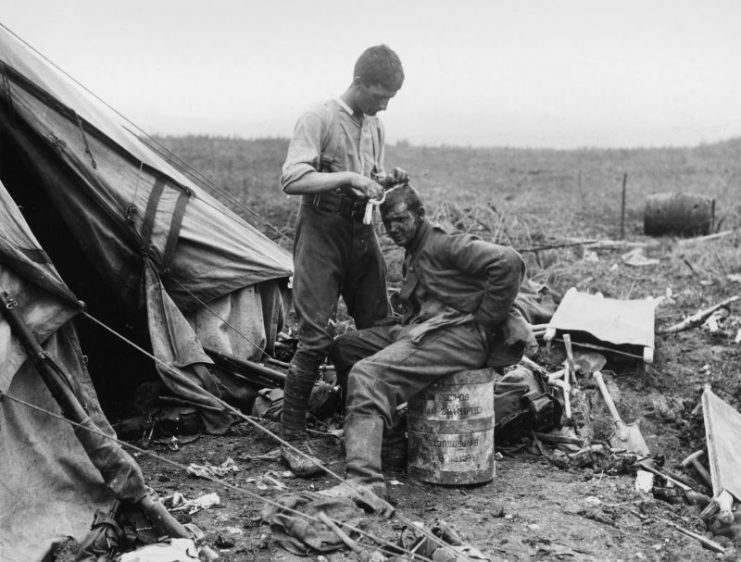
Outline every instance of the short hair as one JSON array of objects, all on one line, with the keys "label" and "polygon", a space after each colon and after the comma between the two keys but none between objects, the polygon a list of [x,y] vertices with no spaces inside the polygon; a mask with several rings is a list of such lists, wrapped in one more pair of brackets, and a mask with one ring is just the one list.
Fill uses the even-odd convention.
[{"label": "short hair", "polygon": [[405,183],[404,185],[398,186],[386,191],[384,201],[380,206],[380,210],[382,214],[388,212],[398,203],[403,202],[406,204],[408,210],[416,214],[420,210],[424,208],[423,202],[419,194],[415,188]]},{"label": "short hair", "polygon": [[366,84],[378,84],[389,90],[399,90],[403,83],[405,77],[401,62],[397,54],[386,45],[382,44],[370,47],[363,52],[357,60],[354,67],[354,77],[358,77]]}]

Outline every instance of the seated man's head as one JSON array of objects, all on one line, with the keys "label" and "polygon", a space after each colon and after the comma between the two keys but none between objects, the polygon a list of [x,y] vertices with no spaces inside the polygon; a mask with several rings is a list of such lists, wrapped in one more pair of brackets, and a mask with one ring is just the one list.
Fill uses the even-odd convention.
[{"label": "seated man's head", "polygon": [[380,206],[381,217],[387,233],[396,244],[403,247],[409,246],[415,238],[417,232],[425,217],[425,210],[421,199],[416,189],[409,185],[403,185],[386,191],[384,202]]},{"label": "seated man's head", "polygon": [[400,89],[404,80],[404,73],[400,59],[394,51],[385,45],[378,45],[366,49],[357,60],[354,68],[352,89],[354,93],[354,109],[368,115],[374,115],[379,111],[385,110],[389,101]]}]

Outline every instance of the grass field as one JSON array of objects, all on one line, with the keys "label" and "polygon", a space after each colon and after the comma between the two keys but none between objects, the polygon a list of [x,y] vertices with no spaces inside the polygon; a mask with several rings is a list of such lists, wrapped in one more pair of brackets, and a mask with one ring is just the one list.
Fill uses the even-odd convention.
[{"label": "grass field", "polygon": [[[647,194],[663,192],[694,192],[714,197],[717,201],[717,216],[723,228],[739,223],[741,183],[741,138],[726,142],[689,148],[629,149],[532,150],[499,148],[424,147],[402,143],[387,147],[386,167],[400,166],[410,172],[413,184],[422,192],[431,211],[454,214],[469,212],[475,208],[495,208],[503,218],[519,221],[521,228],[532,236],[597,235],[615,237],[620,233],[621,196],[623,176],[627,173],[626,194],[626,234],[641,233],[643,212]],[[240,202],[269,220],[279,228],[284,228],[298,205],[296,199],[287,197],[279,190],[278,179],[289,141],[276,138],[249,140],[226,137],[189,136],[185,137],[157,137],[158,141]]]},{"label": "grass field", "polygon": [[[572,239],[617,239],[623,231],[627,239],[642,235],[646,199],[651,194],[665,192],[697,193],[716,199],[716,230],[738,227],[741,222],[741,139],[687,148],[627,149],[532,150],[504,148],[423,147],[401,143],[387,147],[386,167],[400,166],[410,172],[413,184],[422,192],[430,217],[444,225],[475,232],[485,238],[521,249],[544,246]],[[286,247],[290,247],[298,198],[285,196],[279,188],[278,180],[288,143],[287,139],[271,138],[249,140],[229,137],[188,136],[184,137],[160,137],[156,140],[202,174],[214,187],[213,193],[229,206]],[[564,251],[527,253],[531,276],[560,283],[548,268],[564,259]],[[622,190],[624,177],[626,181],[625,214],[622,222]],[[394,253],[387,239],[384,246],[389,253]]]}]

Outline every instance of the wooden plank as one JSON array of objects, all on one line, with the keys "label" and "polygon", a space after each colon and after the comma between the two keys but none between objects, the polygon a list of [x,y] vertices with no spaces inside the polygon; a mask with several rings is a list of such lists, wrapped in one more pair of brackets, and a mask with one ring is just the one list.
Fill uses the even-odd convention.
[{"label": "wooden plank", "polygon": [[582,333],[589,334],[604,344],[606,348],[625,351],[630,346],[640,347],[639,353],[645,364],[653,364],[655,343],[654,330],[656,301],[649,299],[626,300],[614,299],[592,294],[581,293],[572,287],[564,296],[546,329],[544,339],[548,344],[555,339],[556,333],[570,333],[574,344],[580,343],[575,338],[575,334]]},{"label": "wooden plank", "polygon": [[741,414],[721,399],[707,386],[703,393],[702,399],[709,464],[715,495],[725,490],[734,496],[737,501],[741,500]]}]

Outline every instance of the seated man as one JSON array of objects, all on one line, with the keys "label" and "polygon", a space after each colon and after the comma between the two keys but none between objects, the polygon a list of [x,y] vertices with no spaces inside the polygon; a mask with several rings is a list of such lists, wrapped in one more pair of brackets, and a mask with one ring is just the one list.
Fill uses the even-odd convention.
[{"label": "seated man", "polygon": [[383,497],[385,488],[381,467],[381,451],[384,427],[392,427],[398,406],[442,377],[464,370],[481,368],[486,362],[492,345],[500,343],[505,334],[517,333],[519,322],[527,332],[527,323],[512,307],[525,274],[525,265],[520,255],[512,249],[486,242],[467,234],[450,234],[428,222],[419,194],[410,185],[389,189],[380,210],[385,229],[393,241],[406,250],[400,296],[402,307],[401,323],[363,329],[336,339],[331,353],[340,377],[351,367],[347,383],[345,430],[345,447],[348,485],[342,484],[321,492],[327,495],[343,495],[362,500],[368,492]]}]

